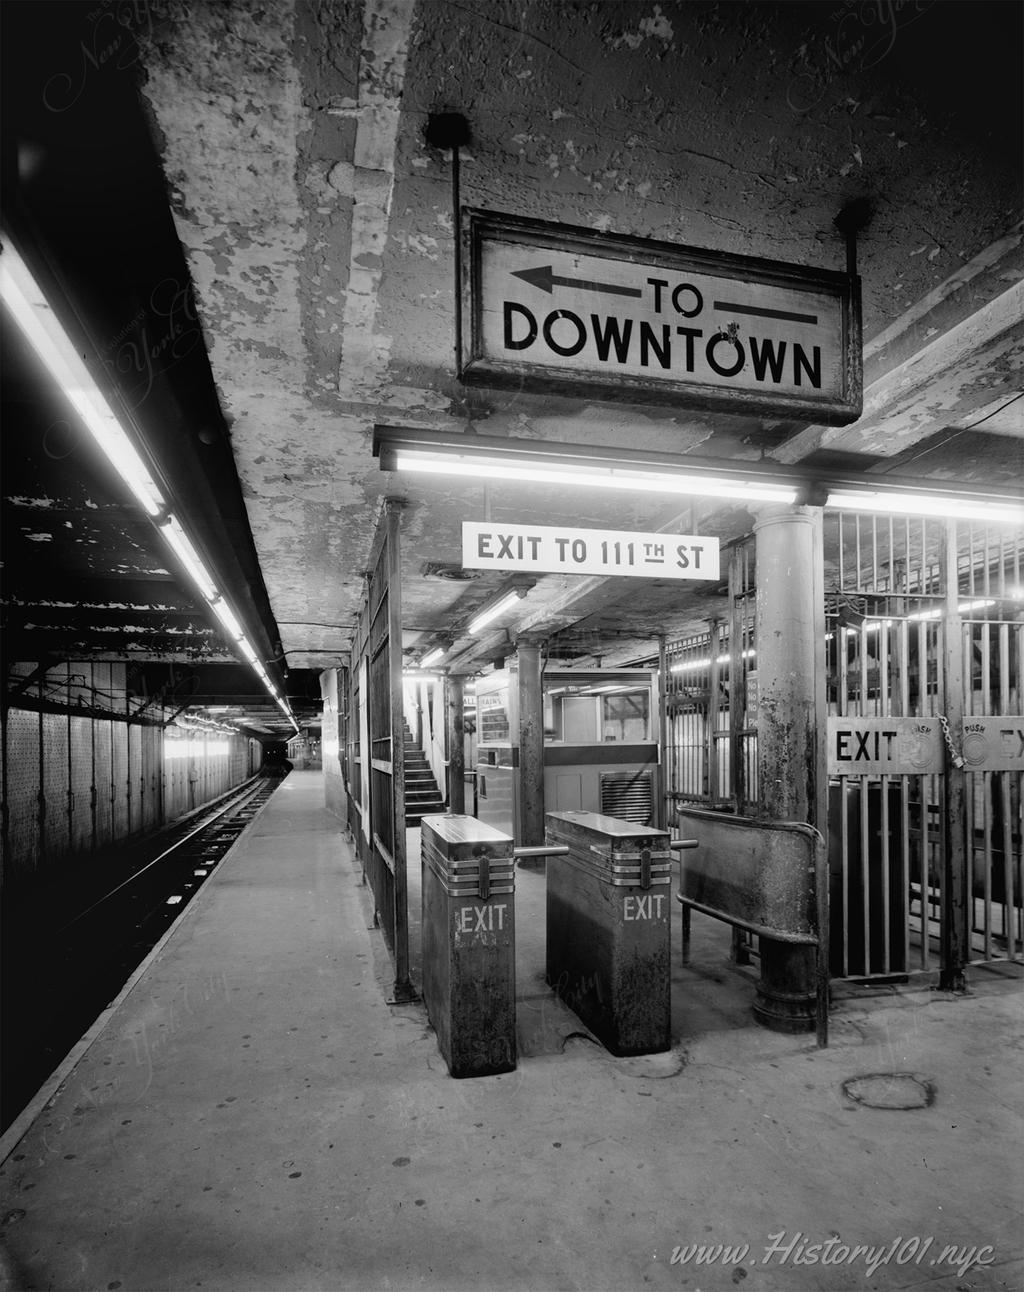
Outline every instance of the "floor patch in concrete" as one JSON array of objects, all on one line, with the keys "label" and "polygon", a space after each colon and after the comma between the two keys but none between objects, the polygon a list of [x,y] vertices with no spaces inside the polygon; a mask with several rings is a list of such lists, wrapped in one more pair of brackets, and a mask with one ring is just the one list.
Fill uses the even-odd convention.
[{"label": "floor patch in concrete", "polygon": [[652,1080],[668,1079],[679,1075],[686,1066],[686,1055],[678,1050],[671,1050],[666,1052],[648,1055],[634,1056],[619,1061],[618,1066],[623,1075],[639,1079]]},{"label": "floor patch in concrete", "polygon": [[872,1108],[883,1109],[906,1110],[928,1107],[934,1102],[935,1090],[932,1083],[909,1073],[896,1072],[863,1075],[843,1081],[843,1093],[856,1102]]}]

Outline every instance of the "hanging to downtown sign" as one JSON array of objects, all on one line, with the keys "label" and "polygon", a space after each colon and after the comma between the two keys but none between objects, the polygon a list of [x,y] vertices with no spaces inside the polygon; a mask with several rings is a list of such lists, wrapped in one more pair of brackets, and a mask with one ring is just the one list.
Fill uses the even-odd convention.
[{"label": "hanging to downtown sign", "polygon": [[839,426],[857,419],[863,407],[859,280],[848,274],[622,236],[477,210],[463,212],[460,375],[465,383],[668,403],[683,407],[806,419]]}]

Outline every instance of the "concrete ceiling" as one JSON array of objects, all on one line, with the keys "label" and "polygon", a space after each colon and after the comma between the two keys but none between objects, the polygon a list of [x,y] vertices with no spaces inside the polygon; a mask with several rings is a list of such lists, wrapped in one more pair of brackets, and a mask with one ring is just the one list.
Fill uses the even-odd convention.
[{"label": "concrete ceiling", "polygon": [[[132,11],[120,72],[79,52],[68,79],[119,75],[138,89],[191,286],[217,407],[208,423],[231,451],[266,593],[251,607],[296,673],[346,662],[384,498],[402,499],[403,627],[410,659],[441,635],[457,641],[461,668],[495,657],[518,631],[608,663],[649,657],[659,632],[679,636],[709,614],[708,591],[650,581],[543,577],[515,613],[471,648],[464,626],[503,580],[496,573],[460,578],[462,520],[710,533],[729,541],[750,531],[753,512],[698,499],[681,505],[636,493],[565,493],[551,487],[414,478],[382,471],[370,448],[374,423],[791,465],[843,462],[844,472],[909,474],[1018,488],[1024,464],[1019,6],[976,2],[910,5],[481,0],[248,0],[226,3],[157,0]],[[857,240],[864,323],[864,416],[845,428],[615,401],[463,386],[456,377],[452,155],[425,142],[427,120],[441,111],[464,114],[472,137],[459,156],[463,204],[569,225],[830,269],[846,265],[835,216],[854,202],[871,212]],[[93,51],[118,35],[110,6],[74,7],[69,50]]]}]

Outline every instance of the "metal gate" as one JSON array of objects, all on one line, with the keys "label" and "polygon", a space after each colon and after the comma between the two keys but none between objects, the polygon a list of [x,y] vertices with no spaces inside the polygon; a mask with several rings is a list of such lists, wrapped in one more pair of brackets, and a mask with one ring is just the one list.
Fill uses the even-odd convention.
[{"label": "metal gate", "polygon": [[[1020,687],[1024,663],[1024,534],[926,518],[827,514],[824,529],[827,696],[819,774],[828,780],[830,974],[841,979],[897,979],[925,971],[949,988],[962,985],[965,964],[1022,957],[1024,933],[1022,840],[1024,817],[1024,701]],[[668,825],[687,804],[758,816],[756,769],[757,656],[754,635],[754,549],[747,539],[731,551],[728,604],[703,634],[665,645],[662,659],[664,704],[663,749]]]},{"label": "metal gate", "polygon": [[937,973],[942,986],[959,986],[967,963],[1021,955],[1021,789],[1024,743],[1020,686],[1023,626],[1019,621],[1023,538],[941,520],[840,515],[826,520],[827,656],[828,698],[826,757],[829,782],[830,953],[832,976],[860,979],[903,978],[915,972]]},{"label": "metal gate", "polygon": [[[368,579],[367,595],[354,645],[353,692],[350,713],[359,715],[358,742],[354,744],[350,765],[353,792],[350,802],[359,804],[356,842],[365,877],[374,895],[375,922],[381,927],[395,964],[394,999],[409,1000],[415,996],[409,977],[409,967],[402,710],[402,659],[400,551],[399,531],[401,503],[388,499],[378,533],[375,558]],[[351,723],[350,740],[357,736]]]},{"label": "metal gate", "polygon": [[727,611],[703,633],[667,643],[662,654],[663,750],[667,824],[676,826],[678,810],[688,805],[727,808],[741,815],[754,815],[758,796],[756,750],[757,677],[754,644],[754,568],[752,539],[743,539],[729,549],[729,598]]}]

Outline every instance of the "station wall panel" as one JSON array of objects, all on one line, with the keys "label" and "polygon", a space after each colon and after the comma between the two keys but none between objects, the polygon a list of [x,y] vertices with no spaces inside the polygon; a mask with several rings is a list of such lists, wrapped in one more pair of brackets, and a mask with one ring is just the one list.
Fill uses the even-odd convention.
[{"label": "station wall panel", "polygon": [[6,714],[4,748],[5,786],[8,826],[4,862],[4,880],[23,881],[33,877],[39,864],[41,845],[39,826],[40,793],[39,728],[41,714],[11,708]]},{"label": "station wall panel", "polygon": [[130,724],[127,726],[128,740],[128,777],[129,781],[130,811],[129,819],[131,833],[138,833],[143,829],[144,817],[145,783],[142,770],[142,746],[145,728]]},{"label": "station wall panel", "polygon": [[157,827],[164,821],[163,756],[163,734],[161,729],[156,727],[143,727],[142,756],[142,774],[146,789],[144,801],[143,828],[148,831]]},{"label": "station wall panel", "polygon": [[93,729],[96,724],[89,718],[69,717],[69,851],[76,853],[90,851],[93,847],[93,798],[94,778]]},{"label": "station wall panel", "polygon": [[41,716],[41,733],[44,755],[42,762],[43,785],[42,789],[43,853],[47,859],[65,857],[70,851],[69,818],[68,716],[44,712]]},{"label": "station wall panel", "polygon": [[[133,712],[123,664],[71,662],[40,670],[32,664],[14,664],[9,675],[27,679],[4,713],[0,751],[3,776],[3,828],[0,834],[0,877],[4,886],[29,887],[57,867],[93,856],[121,840],[152,831],[234,788],[256,773],[262,762],[262,745],[247,736],[216,736],[230,741],[230,752],[195,758],[165,758],[166,735],[158,709],[152,712],[153,721],[127,721]],[[27,707],[14,707],[22,697]]]},{"label": "station wall panel", "polygon": [[95,831],[94,836],[96,848],[101,848],[110,843],[113,837],[113,816],[111,796],[111,763],[112,725],[109,721],[95,720],[93,724],[94,742]]},{"label": "station wall panel", "polygon": [[113,840],[126,838],[130,834],[128,788],[128,725],[121,722],[110,722],[112,750],[110,796],[112,806]]}]

